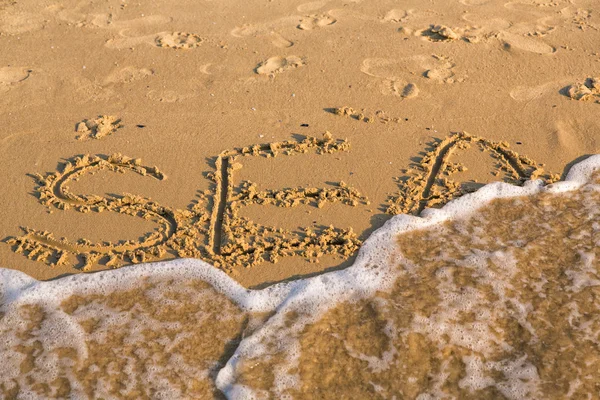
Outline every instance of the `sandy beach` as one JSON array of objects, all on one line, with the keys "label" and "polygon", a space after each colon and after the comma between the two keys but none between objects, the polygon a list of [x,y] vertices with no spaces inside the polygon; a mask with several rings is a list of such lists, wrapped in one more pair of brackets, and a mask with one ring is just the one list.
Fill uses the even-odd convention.
[{"label": "sandy beach", "polygon": [[[597,164],[590,156],[600,152],[600,6],[593,0],[484,0],[214,1],[132,2],[127,0],[23,2],[0,0],[0,205],[0,334],[6,338],[0,352],[18,360],[5,369],[0,391],[6,398],[209,398],[394,398],[563,398],[598,393],[600,350],[593,328],[598,322]],[[451,210],[462,201],[469,214],[448,215],[416,229],[399,228],[405,222],[427,220],[427,209]],[[53,339],[58,331],[73,339],[75,347]],[[120,361],[103,356],[113,349],[128,355]],[[574,165],[583,165],[570,182],[563,182]],[[315,305],[314,285],[326,295]],[[572,347],[571,362],[560,352]],[[380,274],[371,273],[368,264],[382,269]],[[177,363],[188,366],[168,372]],[[443,325],[439,335],[428,334]]]}]

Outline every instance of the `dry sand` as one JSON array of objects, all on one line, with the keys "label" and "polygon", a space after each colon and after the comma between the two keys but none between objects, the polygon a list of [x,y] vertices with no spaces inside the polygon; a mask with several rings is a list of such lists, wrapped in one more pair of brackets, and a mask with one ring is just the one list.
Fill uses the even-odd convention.
[{"label": "dry sand", "polygon": [[[554,181],[573,160],[598,151],[600,85],[598,81],[600,21],[594,0],[452,1],[379,1],[251,2],[225,1],[135,3],[127,1],[77,2],[19,2],[0,0],[0,161],[2,190],[0,203],[0,266],[18,269],[40,279],[158,259],[201,257],[221,267],[245,286],[256,286],[349,265],[360,242],[395,213],[419,211],[422,207],[440,205],[457,195],[498,179],[516,183],[533,175]],[[65,178],[65,163],[85,165],[105,159],[97,169],[85,166],[69,179],[69,186],[46,180]],[[119,167],[106,162],[116,153],[124,154]],[[453,132],[467,132],[477,138],[467,140]]]}]

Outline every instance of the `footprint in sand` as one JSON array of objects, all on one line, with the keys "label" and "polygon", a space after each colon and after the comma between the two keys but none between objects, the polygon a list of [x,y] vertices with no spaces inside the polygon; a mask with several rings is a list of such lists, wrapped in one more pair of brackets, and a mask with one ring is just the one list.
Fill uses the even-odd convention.
[{"label": "footprint in sand", "polygon": [[14,67],[2,67],[0,70],[0,92],[5,92],[11,89],[11,87],[27,79],[30,75],[32,71],[26,68]]},{"label": "footprint in sand", "polygon": [[[398,31],[405,35],[418,37],[426,41],[446,44],[452,42],[464,41],[469,43],[490,42],[494,41],[500,44],[506,51],[524,51],[539,54],[552,54],[557,50],[540,39],[555,31],[560,24],[569,18],[570,13],[562,14],[550,8],[542,8],[520,3],[509,6],[517,8],[512,12],[516,15],[510,19],[499,18],[497,13],[485,12],[489,7],[481,7],[473,10],[478,12],[465,12],[461,17],[464,23],[452,25],[432,24],[430,23],[440,16],[430,13],[396,9],[389,11],[382,20],[386,22],[403,23]],[[483,1],[470,0],[465,4],[474,5],[482,5]]]},{"label": "footprint in sand", "polygon": [[[504,49],[510,51],[514,49],[540,54],[550,54],[555,53],[556,49],[540,40],[535,36],[543,36],[549,32],[548,30],[538,30],[528,31],[524,28],[525,33],[512,33],[518,31],[510,22],[499,19],[494,19],[484,26],[480,27],[450,28],[443,25],[431,25],[428,29],[414,31],[414,35],[419,36],[424,39],[433,42],[451,42],[462,40],[471,43],[476,43],[495,38],[503,44]],[[412,34],[412,29],[404,26],[400,31],[406,34]],[[510,27],[511,31],[496,29],[501,26],[504,27]]]},{"label": "footprint in sand", "polygon": [[[460,18],[469,24],[464,30],[465,40],[470,42],[487,41],[492,39],[499,40],[506,50],[511,50],[515,49],[540,54],[552,54],[557,50],[539,39],[553,32],[564,17],[559,14],[547,12],[543,13],[537,8],[531,10],[527,9],[519,10],[520,19],[516,20],[508,20],[499,18],[495,15],[481,15],[473,13],[466,13]],[[526,5],[520,4],[525,7]]]},{"label": "footprint in sand", "polygon": [[455,41],[461,39],[461,36],[454,31],[450,28],[444,25],[431,25],[428,29],[417,32],[417,34],[430,41],[435,42],[448,42]]},{"label": "footprint in sand", "polygon": [[275,20],[260,24],[245,24],[234,28],[230,33],[232,36],[240,38],[244,37],[269,35],[269,34],[283,30],[283,29],[293,27],[298,24],[300,17],[292,15],[292,16],[283,17]]},{"label": "footprint in sand", "polygon": [[501,31],[497,36],[504,44],[507,50],[514,48],[525,51],[540,54],[553,54],[556,50],[555,48],[541,41],[532,38],[511,33],[505,31]]},{"label": "footprint in sand", "polygon": [[324,15],[310,15],[303,18],[297,28],[301,30],[310,30],[331,25],[337,22],[337,20],[331,16],[323,14]]},{"label": "footprint in sand", "polygon": [[393,9],[389,11],[388,11],[381,21],[385,22],[389,22],[394,23],[405,22],[409,19],[411,12],[410,10]]},{"label": "footprint in sand", "polygon": [[128,30],[124,30],[120,32],[121,38],[108,40],[105,45],[105,47],[118,49],[131,48],[141,44],[146,44],[155,46],[160,48],[181,49],[192,49],[201,45],[206,40],[195,33],[177,32],[160,32],[152,35],[134,36],[128,36]]},{"label": "footprint in sand", "polygon": [[558,154],[570,153],[575,154],[584,154],[584,148],[598,148],[597,140],[592,135],[586,134],[590,127],[580,121],[573,119],[566,119],[556,121],[553,128],[546,137],[547,142],[549,147]]},{"label": "footprint in sand", "polygon": [[155,39],[157,47],[164,47],[176,49],[189,49],[197,47],[205,40],[198,35],[191,33],[180,32],[164,33],[164,32],[157,35],[156,39]]},{"label": "footprint in sand", "polygon": [[554,93],[562,87],[573,80],[567,78],[555,81],[547,82],[539,85],[533,86],[519,86],[512,89],[509,93],[510,97],[515,100],[521,102],[534,100],[539,98],[550,93]]},{"label": "footprint in sand", "polygon": [[293,41],[288,40],[278,33],[276,32],[272,32],[269,36],[270,39],[272,44],[276,47],[281,48],[288,48],[294,45]]},{"label": "footprint in sand", "polygon": [[146,78],[154,74],[152,70],[144,68],[139,69],[132,66],[128,66],[114,71],[109,74],[104,80],[104,84],[108,85],[111,84],[123,84],[128,83]]},{"label": "footprint in sand", "polygon": [[273,76],[276,74],[284,72],[288,70],[297,68],[306,65],[306,59],[302,57],[294,56],[283,57],[279,56],[274,56],[265,61],[261,62],[255,69],[256,74]]},{"label": "footprint in sand", "polygon": [[[295,43],[287,39],[279,33],[274,30],[270,30],[266,29],[265,30],[263,26],[246,25],[238,27],[231,31],[231,35],[235,37],[247,37],[251,36],[260,37],[264,37],[268,39],[275,47],[282,48],[287,48],[293,46]],[[297,22],[297,19],[294,21]]]},{"label": "footprint in sand", "polygon": [[434,11],[425,9],[418,9],[409,8],[405,9],[392,9],[386,12],[383,17],[380,16],[374,19],[384,23],[404,23],[412,22],[415,26],[407,26],[403,27],[413,32],[417,29],[416,26],[429,26],[427,25],[422,25],[431,23],[432,19],[438,16]]},{"label": "footprint in sand", "polygon": [[82,5],[72,8],[67,8],[56,5],[48,8],[48,10],[56,14],[59,19],[80,28],[96,28],[119,31],[120,38],[107,40],[105,47],[120,49],[133,47],[140,44],[148,44],[160,47],[179,49],[186,49],[198,47],[205,39],[193,33],[181,32],[161,32],[149,35],[137,35],[131,33],[138,29],[146,29],[149,27],[169,23],[172,19],[168,17],[160,15],[152,15],[126,20],[115,19],[114,14],[96,13],[85,13],[81,12]]},{"label": "footprint in sand", "polygon": [[580,101],[584,101],[593,102],[600,104],[600,76],[595,78],[590,78],[586,79],[583,83],[576,83],[569,86],[563,89],[562,92],[568,97],[574,100]]},{"label": "footprint in sand", "polygon": [[561,16],[572,24],[578,29],[582,31],[589,29],[598,30],[600,27],[600,18],[597,12],[591,9],[579,8],[573,5],[560,9]]},{"label": "footprint in sand", "polygon": [[172,90],[150,90],[146,95],[147,98],[153,101],[163,103],[174,103],[195,97],[193,93],[182,94]]},{"label": "footprint in sand", "polygon": [[104,79],[98,78],[92,80],[82,77],[73,78],[73,83],[76,87],[74,99],[81,102],[98,101],[107,101],[114,98],[118,98],[120,92],[119,87],[137,81],[147,78],[154,74],[154,71],[144,68],[138,68],[130,66],[115,69],[107,76]]},{"label": "footprint in sand", "polygon": [[310,12],[318,10],[324,7],[328,2],[329,1],[323,0],[319,1],[315,1],[302,4],[297,7],[298,12]]},{"label": "footprint in sand", "polygon": [[387,95],[391,95],[403,98],[408,98],[408,99],[417,97],[419,93],[419,90],[416,84],[399,79],[389,80],[387,79],[382,82],[381,86],[381,90],[382,94]]},{"label": "footprint in sand", "polygon": [[75,88],[73,95],[74,100],[81,103],[107,101],[118,96],[117,92],[113,89],[112,85],[104,85],[101,81],[88,79],[84,77],[76,77],[72,79],[72,84]]},{"label": "footprint in sand", "polygon": [[80,28],[98,28],[114,30],[128,30],[141,28],[145,28],[151,26],[169,23],[172,19],[169,17],[161,15],[149,15],[127,20],[123,20],[116,18],[114,13],[88,13],[81,11],[86,5],[85,1],[75,7],[67,7],[60,5],[54,5],[47,8],[48,11],[54,14],[61,20]]},{"label": "footprint in sand", "polygon": [[454,74],[450,68],[433,68],[435,69],[430,69],[424,72],[423,76],[428,79],[441,83],[454,83]]},{"label": "footprint in sand", "polygon": [[387,95],[393,95],[404,98],[414,98],[420,93],[416,83],[410,81],[416,76],[420,76],[428,81],[432,81],[438,83],[451,83],[462,82],[467,77],[463,75],[457,76],[454,71],[455,65],[453,61],[448,57],[437,55],[428,56],[422,55],[417,55],[396,60],[394,59],[385,59],[377,58],[365,59],[361,67],[361,71],[367,75],[377,78],[382,79],[381,88],[382,94]]},{"label": "footprint in sand", "polygon": [[[451,27],[439,24],[432,24],[425,28],[416,28],[415,26],[407,25],[402,25],[397,31],[407,36],[414,36],[419,38],[422,40],[437,43],[446,43],[462,41],[473,43],[479,42],[481,37],[477,36],[481,33],[472,27],[457,27],[455,26]],[[398,22],[405,22],[408,18],[407,16],[406,18],[398,20]],[[423,19],[421,15],[419,19]],[[426,18],[431,20],[431,17]],[[390,21],[394,22],[391,18]]]},{"label": "footprint in sand", "polygon": [[[282,48],[291,47],[294,43],[285,37],[289,35],[291,30],[295,28],[302,30],[310,30],[334,24],[338,20],[330,14],[312,15],[301,17],[297,15],[291,15],[263,23],[257,24],[245,24],[234,28],[230,33],[232,36],[240,38],[249,37],[263,37],[270,41],[275,47]],[[303,9],[306,5],[306,11],[310,11],[312,7],[307,4],[298,7]],[[309,3],[318,9],[321,2]],[[326,2],[321,3],[324,6]]]},{"label": "footprint in sand", "polygon": [[411,74],[403,68],[402,63],[396,60],[372,58],[374,59],[365,59],[361,67],[361,71],[367,75],[377,78],[382,79],[380,86],[381,93],[385,95],[391,95],[403,98],[413,98],[418,96],[418,89],[416,84],[407,81],[405,77]]},{"label": "footprint in sand", "polygon": [[435,55],[428,57],[420,57],[420,66],[425,69],[423,77],[438,83],[451,83],[462,82],[466,77],[465,75],[457,76],[455,73],[455,69],[456,65],[449,56]]},{"label": "footprint in sand", "polygon": [[272,43],[275,47],[282,48],[287,48],[293,46],[294,42],[290,41],[279,32],[284,31],[290,31],[297,25],[301,18],[298,16],[291,16],[285,17],[262,24],[245,24],[234,28],[230,33],[233,36],[238,38],[251,37],[263,37]]},{"label": "footprint in sand", "polygon": [[77,140],[96,139],[101,139],[107,136],[114,134],[118,129],[122,128],[121,119],[113,116],[101,115],[94,119],[87,119],[80,122],[76,125],[76,132],[78,133]]}]

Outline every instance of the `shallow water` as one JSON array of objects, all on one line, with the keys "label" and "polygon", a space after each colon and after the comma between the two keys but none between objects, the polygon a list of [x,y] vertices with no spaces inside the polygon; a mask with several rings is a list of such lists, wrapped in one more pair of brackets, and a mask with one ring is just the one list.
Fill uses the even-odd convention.
[{"label": "shallow water", "polygon": [[340,303],[301,328],[292,325],[313,317],[288,314],[288,327],[280,327],[277,336],[298,342],[298,359],[292,364],[268,337],[261,341],[268,349],[260,356],[243,359],[238,370],[237,382],[268,394],[278,387],[271,370],[281,370],[296,376],[296,384],[279,392],[295,398],[508,398],[595,398],[600,392],[600,279],[598,266],[600,234],[600,188],[589,185],[578,191],[560,195],[542,194],[521,198],[496,200],[470,217],[446,222],[442,225],[401,235],[398,240],[404,258],[398,267],[399,275],[391,288],[366,298]]},{"label": "shallow water", "polygon": [[496,183],[450,203],[440,210],[426,210],[422,217],[398,216],[372,235],[362,248],[355,264],[348,269],[257,291],[243,289],[224,274],[195,259],[144,265],[90,275],[80,275],[50,282],[38,282],[11,270],[0,270],[1,299],[0,340],[0,393],[7,398],[97,397],[118,398],[248,398],[558,398],[596,398],[600,392],[600,278],[599,274],[600,206],[600,155],[574,166],[566,181],[543,188],[537,181],[518,187]]},{"label": "shallow water", "polygon": [[137,287],[105,294],[73,295],[66,297],[52,307],[31,303],[12,308],[2,319],[1,336],[7,339],[0,347],[6,361],[2,367],[3,397],[63,398],[73,396],[95,398],[179,398],[184,397],[205,398],[217,395],[213,380],[223,358],[237,338],[247,321],[244,313],[228,299],[200,280],[182,280],[143,278]]}]

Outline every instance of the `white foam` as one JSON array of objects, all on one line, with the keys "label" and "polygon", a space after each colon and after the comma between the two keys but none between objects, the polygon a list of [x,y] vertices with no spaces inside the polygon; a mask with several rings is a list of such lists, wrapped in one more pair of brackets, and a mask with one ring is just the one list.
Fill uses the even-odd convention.
[{"label": "white foam", "polygon": [[38,281],[19,271],[7,269],[0,269],[0,304],[7,304],[12,302],[28,288],[37,284]]},{"label": "white foam", "polygon": [[[492,183],[471,194],[465,195],[452,201],[442,208],[425,210],[420,217],[401,215],[393,217],[381,228],[374,232],[362,246],[353,265],[346,269],[288,283],[277,284],[262,290],[251,290],[244,288],[223,272],[200,260],[194,259],[181,259],[172,261],[138,265],[111,271],[91,274],[80,274],[47,282],[36,281],[17,271],[0,268],[0,298],[5,307],[18,303],[23,304],[34,302],[57,307],[61,299],[76,293],[100,293],[107,294],[117,289],[132,287],[144,276],[190,279],[194,278],[204,280],[245,310],[253,312],[275,311],[274,315],[251,335],[244,338],[225,366],[218,374],[216,381],[217,387],[230,399],[248,399],[257,395],[248,387],[235,383],[241,360],[261,356],[265,351],[264,341],[277,342],[279,347],[285,349],[290,367],[296,364],[299,354],[298,345],[288,329],[284,329],[286,312],[295,311],[302,317],[294,324],[297,330],[318,318],[326,310],[341,302],[364,298],[389,287],[395,280],[401,255],[395,243],[399,234],[436,225],[451,219],[466,217],[494,199],[531,195],[542,192],[558,193],[576,190],[589,181],[592,173],[600,168],[600,154],[589,158],[572,167],[565,181],[544,187],[541,181],[531,181],[520,187],[502,183]],[[297,378],[286,369],[275,371],[276,381],[276,396],[281,397],[284,391],[297,384]],[[532,374],[526,360],[517,360],[524,365],[498,366],[517,376]],[[532,393],[533,388],[507,386],[499,388],[506,396],[519,398],[523,394]],[[468,362],[471,377],[476,375],[478,361],[473,359]],[[467,379],[462,384],[474,387],[483,383]],[[584,282],[581,278],[574,279],[574,286],[578,288]],[[76,327],[65,329],[78,335]],[[58,332],[51,335],[65,334]]]},{"label": "white foam", "polygon": [[167,277],[203,280],[228,297],[246,311],[255,312],[262,312],[271,311],[286,298],[296,285],[284,283],[275,285],[260,291],[246,289],[222,271],[201,260],[195,259],[179,259],[172,261],[142,264],[111,271],[105,271],[88,274],[78,274],[51,281],[38,281],[19,271],[0,268],[0,291],[5,305],[18,301],[22,303],[37,301],[42,303],[51,301],[51,299],[61,299],[71,294],[86,293],[93,293],[106,294],[116,290],[121,290],[133,287],[144,276]]}]

